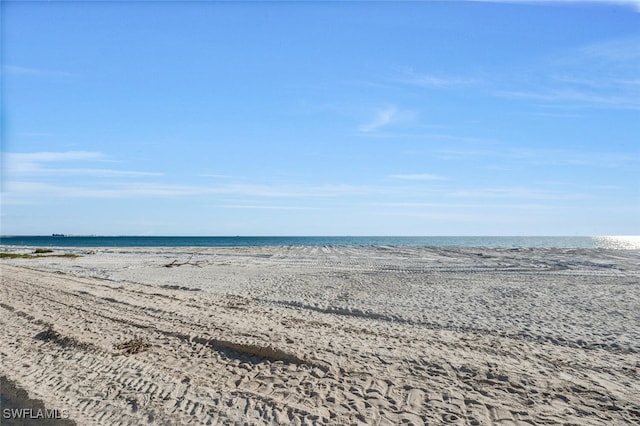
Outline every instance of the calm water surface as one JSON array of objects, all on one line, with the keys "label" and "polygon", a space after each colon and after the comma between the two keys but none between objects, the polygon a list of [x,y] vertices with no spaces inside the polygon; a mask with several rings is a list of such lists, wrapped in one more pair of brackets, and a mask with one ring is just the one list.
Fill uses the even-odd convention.
[{"label": "calm water surface", "polygon": [[439,247],[478,247],[501,248],[595,248],[640,249],[640,236],[558,237],[459,237],[350,237],[346,236],[334,237],[267,236],[255,237],[244,236],[232,237],[189,236],[1,236],[0,245],[21,246],[93,247],[239,247],[262,246],[416,246]]}]

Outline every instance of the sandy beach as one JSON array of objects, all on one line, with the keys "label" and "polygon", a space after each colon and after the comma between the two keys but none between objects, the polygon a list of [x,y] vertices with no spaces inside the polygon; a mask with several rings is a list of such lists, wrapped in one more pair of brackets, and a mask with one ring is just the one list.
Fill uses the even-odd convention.
[{"label": "sandy beach", "polygon": [[[41,257],[1,259],[0,299],[0,373],[51,409],[68,410],[70,419],[81,425],[199,424],[470,425],[630,425],[640,423],[640,251],[599,249],[502,249],[378,247],[293,247],[58,249]],[[8,252],[32,253],[34,248],[2,248]],[[81,257],[53,257],[67,252]]]}]

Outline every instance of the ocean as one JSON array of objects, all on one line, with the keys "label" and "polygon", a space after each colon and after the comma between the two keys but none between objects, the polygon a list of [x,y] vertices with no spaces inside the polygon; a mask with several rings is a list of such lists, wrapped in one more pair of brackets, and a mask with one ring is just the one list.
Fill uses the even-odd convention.
[{"label": "ocean", "polygon": [[640,249],[640,236],[598,236],[594,237],[530,236],[525,237],[519,236],[503,237],[491,236],[444,236],[406,237],[372,236],[253,236],[239,236],[235,237],[223,236],[72,236],[55,235],[51,236],[0,236],[0,245],[16,246],[63,247],[240,247],[263,246],[414,246],[437,247],[476,247],[499,248],[595,248]]}]

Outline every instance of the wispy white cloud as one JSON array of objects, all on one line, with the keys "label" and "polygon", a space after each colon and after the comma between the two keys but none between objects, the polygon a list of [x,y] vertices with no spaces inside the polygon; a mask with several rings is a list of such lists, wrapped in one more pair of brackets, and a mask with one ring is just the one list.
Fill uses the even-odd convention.
[{"label": "wispy white cloud", "polygon": [[[3,197],[12,201],[54,198],[103,198],[215,196],[240,197],[244,199],[306,199],[340,197],[367,194],[383,190],[373,186],[341,184],[269,184],[239,183],[237,177],[215,175],[215,177],[225,177],[224,181],[211,184],[189,184],[183,185],[152,179],[165,176],[161,173],[92,167],[95,162],[114,161],[101,152],[85,151],[69,151],[61,152],[3,153]],[[93,177],[98,179],[62,179],[69,176]],[[247,203],[247,205],[261,206],[265,203]],[[111,178],[123,178],[115,180]]]},{"label": "wispy white cloud", "polygon": [[[472,158],[481,159],[485,168],[509,170],[525,165],[534,166],[575,166],[601,168],[616,168],[637,167],[640,163],[640,157],[637,153],[629,152],[620,152],[592,151],[565,149],[550,149],[528,148],[524,147],[514,148],[503,145],[468,148],[455,148],[439,149],[434,152],[440,159],[449,160],[456,160]],[[493,168],[488,160],[498,161],[501,165]]]},{"label": "wispy white cloud", "polygon": [[568,5],[591,4],[614,5],[626,7],[631,7],[640,13],[640,0],[467,0],[474,2],[497,3],[522,4],[537,5],[560,5],[564,6]]},{"label": "wispy white cloud", "polygon": [[528,210],[535,209],[552,209],[554,206],[542,203],[500,203],[492,202],[490,205],[485,202],[477,203],[453,203],[431,202],[385,202],[383,203],[372,203],[371,206],[376,207],[382,207],[399,208],[404,210],[409,209],[439,209],[443,210],[448,209],[496,209],[515,209],[513,210],[524,209]]},{"label": "wispy white cloud", "polygon": [[435,181],[446,180],[446,178],[441,176],[432,174],[424,173],[417,174],[395,174],[389,175],[390,178],[403,180],[418,181]]},{"label": "wispy white cloud", "polygon": [[186,197],[216,195],[223,195],[233,197],[272,199],[280,199],[292,198],[301,199],[341,197],[368,194],[381,191],[381,188],[370,186],[340,185],[251,185],[247,184],[203,185],[180,185],[168,183],[150,182],[113,182],[109,181],[84,185],[61,183],[38,182],[22,180],[8,180],[4,186],[4,195],[9,195],[15,198],[120,198],[143,197]]},{"label": "wispy white cloud", "polygon": [[43,169],[44,165],[49,163],[72,162],[83,162],[99,160],[106,158],[101,152],[79,151],[54,152],[47,152],[19,153],[2,153],[3,165],[5,166],[3,174],[10,176],[13,175],[24,175],[33,173],[37,173]]},{"label": "wispy white cloud", "polygon": [[294,185],[292,184],[280,185],[232,184],[218,185],[204,187],[200,187],[203,193],[211,193],[269,198],[316,198],[350,196],[371,193],[380,190],[372,186],[366,186],[343,184],[307,185]]},{"label": "wispy white cloud", "polygon": [[640,69],[640,35],[606,40],[588,44],[576,49],[566,51],[554,58],[547,58],[539,69],[534,69],[536,76],[535,80],[528,79],[519,83],[510,78],[490,92],[495,96],[514,100],[533,101],[536,105],[549,108],[578,109],[590,108],[618,110],[640,110],[640,87],[637,70]]},{"label": "wispy white cloud", "polygon": [[89,151],[74,151],[58,152],[42,151],[44,152],[22,153],[4,153],[5,157],[10,160],[35,163],[38,162],[66,161],[81,160],[86,160],[103,159],[107,157],[101,152]]},{"label": "wispy white cloud", "polygon": [[599,94],[571,89],[542,89],[537,91],[497,91],[493,93],[500,97],[515,99],[532,100],[542,102],[547,102],[555,105],[562,104],[563,107],[572,109],[588,107],[594,108],[640,110],[640,98],[610,94]]},{"label": "wispy white cloud", "polygon": [[239,177],[232,175],[221,174],[207,173],[201,173],[196,175],[199,177],[209,178],[226,179],[236,179]]},{"label": "wispy white cloud", "polygon": [[367,133],[376,131],[392,123],[397,119],[398,115],[398,110],[396,106],[391,106],[377,111],[374,118],[370,121],[358,127],[359,131]]},{"label": "wispy white cloud", "polygon": [[453,134],[425,132],[415,129],[416,125],[411,128],[404,131],[397,131],[392,129],[373,132],[367,136],[378,138],[409,139],[413,140],[432,141],[468,144],[476,144],[484,146],[492,145],[498,143],[497,139],[457,135]]},{"label": "wispy white cloud", "polygon": [[200,192],[196,188],[187,186],[138,183],[84,186],[68,184],[22,181],[7,181],[4,188],[6,194],[13,198],[21,198],[33,200],[51,198],[114,198],[151,197],[170,197],[192,195],[196,195]]},{"label": "wispy white cloud", "polygon": [[99,168],[47,168],[31,172],[32,175],[66,176],[81,176],[104,177],[130,177],[163,176],[163,173],[155,172],[132,171],[128,170],[107,169]]},{"label": "wispy white cloud", "polygon": [[557,200],[580,199],[587,197],[581,193],[570,193],[563,191],[546,190],[523,187],[497,187],[491,188],[468,189],[452,191],[448,196],[456,198],[494,198],[517,199],[539,200],[543,199],[548,200]]},{"label": "wispy white cloud", "polygon": [[400,75],[396,79],[396,81],[406,84],[424,88],[439,89],[447,89],[463,87],[467,87],[477,83],[477,79],[447,75],[449,76],[426,73],[417,72],[411,68],[402,68]]},{"label": "wispy white cloud", "polygon": [[640,155],[636,152],[618,152],[592,151],[565,149],[547,149],[525,148],[513,148],[505,151],[505,157],[523,161],[531,165],[550,166],[548,165],[565,166],[578,166],[604,168],[611,168],[622,169],[628,167],[636,167],[640,162]]},{"label": "wispy white cloud", "polygon": [[[592,77],[590,78],[571,76],[573,75],[561,75],[554,78],[555,81],[571,86],[588,88],[593,89],[601,89],[638,90],[640,87],[640,79],[611,78],[612,77],[604,78],[596,78]],[[640,38],[637,43],[640,47]]]},{"label": "wispy white cloud", "polygon": [[76,74],[64,71],[39,68],[27,67],[11,65],[3,65],[2,68],[3,73],[11,74],[15,75],[32,76],[48,76],[67,77],[71,77],[76,76]]},{"label": "wispy white cloud", "polygon": [[459,222],[461,221],[466,223],[476,221],[482,221],[485,217],[481,215],[470,213],[451,212],[449,211],[440,213],[438,212],[412,211],[396,211],[392,212],[374,212],[375,215],[397,217],[409,217],[425,219],[436,221]]},{"label": "wispy white cloud", "polygon": [[52,133],[42,132],[22,132],[18,133],[20,136],[29,137],[48,137],[53,135]]},{"label": "wispy white cloud", "polygon": [[224,208],[235,209],[263,210],[291,210],[295,211],[302,210],[300,211],[309,210],[317,210],[321,209],[317,207],[303,206],[297,206],[275,205],[256,205],[234,204],[229,204],[227,205],[219,205],[218,207]]},{"label": "wispy white cloud", "polygon": [[[108,157],[101,152],[87,151],[67,151],[65,152],[44,152],[22,153],[4,153],[3,158],[5,166],[4,174],[9,177],[26,176],[81,176],[104,177],[128,177],[161,176],[162,173],[87,167],[83,166],[97,161],[107,161]],[[69,167],[51,167],[50,164],[69,164]]]},{"label": "wispy white cloud", "polygon": [[[640,41],[640,36],[631,36],[605,40],[597,42],[584,46],[580,49],[580,53],[584,58],[603,60],[608,62],[623,63],[637,63],[640,59],[640,48],[638,48]],[[635,3],[640,5],[640,0]]]}]

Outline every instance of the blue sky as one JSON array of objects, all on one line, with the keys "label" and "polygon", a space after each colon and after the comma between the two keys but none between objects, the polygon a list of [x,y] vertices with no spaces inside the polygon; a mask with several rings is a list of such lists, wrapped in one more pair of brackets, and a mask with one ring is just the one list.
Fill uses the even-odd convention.
[{"label": "blue sky", "polygon": [[2,234],[203,235],[640,235],[640,1],[386,2],[2,2],[2,7]]}]

